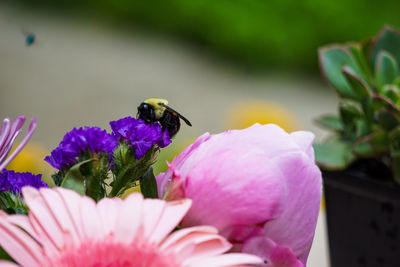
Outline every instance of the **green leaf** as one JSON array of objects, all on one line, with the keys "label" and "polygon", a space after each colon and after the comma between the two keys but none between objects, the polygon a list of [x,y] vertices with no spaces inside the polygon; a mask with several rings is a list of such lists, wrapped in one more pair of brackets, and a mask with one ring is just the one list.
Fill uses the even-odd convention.
[{"label": "green leaf", "polygon": [[400,116],[395,113],[394,112],[383,109],[382,109],[378,111],[378,123],[384,130],[389,131],[390,131],[400,124]]},{"label": "green leaf", "polygon": [[398,65],[394,57],[389,53],[385,51],[379,51],[378,56],[376,63],[375,69],[376,83],[379,88],[382,88],[384,85],[393,83],[397,77],[398,75]]},{"label": "green leaf", "polygon": [[351,67],[346,65],[342,69],[342,71],[346,79],[352,88],[358,100],[362,100],[367,97],[371,96],[371,90],[367,84],[359,77]]},{"label": "green leaf", "polygon": [[352,148],[353,153],[361,157],[369,157],[389,151],[389,141],[388,136],[385,131],[381,130],[379,130],[366,136],[364,136],[358,139],[354,144]]},{"label": "green leaf", "polygon": [[152,166],[151,168],[150,166],[149,168],[140,179],[139,182],[140,182],[140,186],[141,192],[145,198],[158,198],[158,196],[157,185]]},{"label": "green leaf", "polygon": [[4,249],[0,246],[0,258],[1,260],[5,260],[15,262]]},{"label": "green leaf", "polygon": [[378,34],[376,39],[373,40],[373,43],[371,48],[370,59],[371,66],[377,66],[378,56],[379,52],[383,50],[391,54],[397,62],[400,62],[400,33],[396,30],[386,25]]},{"label": "green leaf", "polygon": [[349,47],[349,48],[351,52],[354,56],[359,66],[361,71],[365,76],[366,81],[369,86],[372,87],[371,80],[372,82],[372,70],[370,66],[366,55],[364,52],[365,47],[368,46],[368,40],[365,40],[359,44],[354,44],[350,46]]},{"label": "green leaf", "polygon": [[89,159],[84,161],[83,161],[76,164],[69,169],[64,178],[61,184],[61,187],[71,189],[77,192],[82,195],[85,195],[85,187],[84,183],[85,179],[81,172],[80,168],[89,163],[93,161],[95,159]]},{"label": "green leaf", "polygon": [[383,95],[379,95],[375,94],[377,95],[373,95],[373,106],[375,110],[379,110],[379,109],[383,108],[389,111],[391,111],[400,116],[400,109],[396,104],[392,102],[392,100],[387,97]]},{"label": "green leaf", "polygon": [[387,85],[382,88],[382,94],[389,99],[396,105],[398,106],[400,101],[400,89],[398,85],[390,84],[392,85]]},{"label": "green leaf", "polygon": [[366,80],[365,76],[360,69],[357,61],[350,51],[348,46],[329,46],[327,47],[323,47],[319,49],[319,58],[321,71],[322,73],[330,83],[336,89],[340,95],[344,97],[354,99],[358,99],[356,94],[342,72],[342,68],[347,65],[352,69],[355,74],[362,80]]},{"label": "green leaf", "polygon": [[327,170],[339,170],[344,169],[350,165],[355,159],[355,158],[351,151],[351,147],[350,143],[344,142],[337,139],[332,139],[327,142],[322,144],[315,144],[313,145],[317,162],[320,167]]},{"label": "green leaf", "polygon": [[86,195],[92,197],[96,202],[105,197],[106,192],[105,187],[105,181],[108,177],[108,154],[100,154],[98,158],[93,163],[91,167],[89,175],[85,174],[86,188]]},{"label": "green leaf", "polygon": [[339,132],[343,130],[344,129],[343,124],[340,118],[334,115],[325,115],[316,119],[316,122],[321,126],[331,130],[339,131]]},{"label": "green leaf", "polygon": [[156,153],[158,149],[156,146],[152,146],[140,160],[136,160],[134,156],[135,154],[133,148],[129,149],[119,156],[116,157],[121,157],[121,160],[117,160],[123,164],[115,170],[113,172],[115,176],[113,185],[111,191],[109,195],[110,197],[119,196],[123,194],[126,189],[132,187],[133,183],[139,180],[154,162]]}]

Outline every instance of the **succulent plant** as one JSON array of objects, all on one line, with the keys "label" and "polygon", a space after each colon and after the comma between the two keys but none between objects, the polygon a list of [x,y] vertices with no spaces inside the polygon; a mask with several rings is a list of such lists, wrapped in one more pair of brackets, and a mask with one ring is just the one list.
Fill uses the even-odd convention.
[{"label": "succulent plant", "polygon": [[319,58],[322,74],[339,95],[339,116],[328,115],[320,117],[317,121],[321,125],[336,133],[324,143],[314,145],[317,161],[323,169],[332,170],[338,170],[345,169],[356,160],[364,158],[371,158],[379,160],[391,168],[395,182],[400,183],[400,58],[400,32],[386,25],[375,37],[367,39],[359,43],[349,43],[341,45],[329,45],[319,49]]}]

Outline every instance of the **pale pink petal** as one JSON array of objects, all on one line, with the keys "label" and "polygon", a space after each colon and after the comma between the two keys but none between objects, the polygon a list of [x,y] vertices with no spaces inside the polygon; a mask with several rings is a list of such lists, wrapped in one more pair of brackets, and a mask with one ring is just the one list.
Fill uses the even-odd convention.
[{"label": "pale pink petal", "polygon": [[117,223],[118,215],[121,211],[123,204],[122,200],[119,198],[112,198],[114,199],[107,198],[103,198],[98,202],[97,209],[101,218],[101,220],[103,223],[104,235],[107,235],[111,233],[114,234],[115,229]]},{"label": "pale pink petal", "polygon": [[67,207],[64,204],[63,200],[58,192],[50,189],[43,189],[39,191],[46,205],[50,210],[63,233],[65,238],[66,235],[70,235],[71,239],[70,240],[76,244],[80,241],[75,227],[67,211]]},{"label": "pale pink petal", "polygon": [[12,262],[3,260],[0,260],[0,267],[18,267],[18,265]]},{"label": "pale pink petal", "polygon": [[227,252],[233,246],[224,238],[216,234],[210,234],[208,235],[192,233],[182,240],[176,245],[171,249],[178,258],[184,265],[187,264],[196,262],[200,259],[215,256]]},{"label": "pale pink petal", "polygon": [[[141,224],[143,228],[143,237],[147,239],[149,238],[158,225],[159,220],[160,220],[165,207],[166,207],[166,202],[158,199],[146,199],[143,203],[142,209]],[[151,213],[148,212],[151,211]]]},{"label": "pale pink petal", "polygon": [[159,220],[156,228],[151,234],[149,240],[158,244],[160,242],[177,226],[189,209],[191,205],[191,200],[187,199],[183,200],[179,201],[168,202]]},{"label": "pale pink petal", "polygon": [[40,261],[43,256],[42,249],[39,244],[34,241],[28,234],[16,226],[7,221],[7,217],[3,215],[0,218],[0,246],[14,259],[23,266],[40,266]]},{"label": "pale pink petal", "polygon": [[84,240],[83,228],[81,224],[80,210],[81,206],[80,202],[82,197],[79,194],[72,190],[68,190],[63,188],[59,188],[52,189],[56,191],[57,191],[63,201],[64,204],[67,210],[68,211],[66,211],[71,219],[73,225],[77,234],[78,235],[80,240]]},{"label": "pale pink petal", "polygon": [[15,215],[8,216],[7,220],[11,223],[23,229],[30,235],[36,239],[38,239],[38,238],[30,222],[28,217],[24,215],[17,214]]},{"label": "pale pink petal", "polygon": [[142,195],[138,193],[133,193],[127,197],[121,205],[118,215],[116,224],[115,229],[115,239],[120,242],[128,244],[132,242],[136,236],[138,231],[143,229],[140,229],[143,218],[142,217],[142,212],[144,204],[143,205],[144,200]]},{"label": "pale pink petal", "polygon": [[[190,265],[183,265],[184,267],[188,266],[193,267],[205,267],[203,266],[212,267],[226,267],[231,266],[229,267],[238,266],[254,266],[256,263],[257,265],[262,263],[261,259],[256,256],[248,254],[236,253],[227,253],[229,254],[220,255],[212,257],[199,260],[196,262],[191,263]],[[281,267],[286,267],[284,266],[278,266]]]},{"label": "pale pink petal", "polygon": [[32,213],[37,221],[38,225],[33,229],[41,228],[42,232],[35,231],[43,240],[47,240],[45,244],[47,246],[55,246],[57,250],[61,249],[64,245],[63,232],[54,215],[51,211],[46,204],[39,191],[32,187],[27,186],[22,188],[22,193],[31,213]]},{"label": "pale pink petal", "polygon": [[195,227],[185,228],[178,231],[176,231],[170,234],[167,239],[164,240],[160,245],[160,249],[164,250],[168,250],[169,249],[173,246],[177,244],[182,240],[183,240],[188,236],[194,233],[213,234],[217,234],[218,230],[214,227],[210,226],[197,226]]},{"label": "pale pink petal", "polygon": [[80,202],[80,215],[82,228],[86,239],[91,240],[97,240],[102,238],[104,234],[103,227],[102,229],[103,224],[100,216],[96,207],[96,202],[92,198],[84,196]]}]

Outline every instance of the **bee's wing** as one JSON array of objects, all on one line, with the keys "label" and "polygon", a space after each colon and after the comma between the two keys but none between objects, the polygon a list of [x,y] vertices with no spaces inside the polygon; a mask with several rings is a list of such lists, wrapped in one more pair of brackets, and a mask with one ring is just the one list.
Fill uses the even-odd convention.
[{"label": "bee's wing", "polygon": [[187,119],[179,113],[170,107],[163,103],[158,103],[159,105],[164,107],[168,110],[174,113],[185,122],[188,126],[192,126],[192,125],[188,119]]}]

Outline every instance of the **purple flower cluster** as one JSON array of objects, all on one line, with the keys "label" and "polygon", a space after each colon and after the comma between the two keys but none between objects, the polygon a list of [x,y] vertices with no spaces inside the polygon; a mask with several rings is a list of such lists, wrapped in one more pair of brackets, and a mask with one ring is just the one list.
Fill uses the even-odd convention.
[{"label": "purple flower cluster", "polygon": [[23,186],[31,186],[37,188],[44,187],[48,187],[48,185],[41,180],[41,174],[37,175],[28,172],[22,173],[18,173],[10,170],[6,170],[4,169],[0,174],[0,192],[7,191],[11,191],[15,193],[15,194],[19,194],[20,193]]},{"label": "purple flower cluster", "polygon": [[162,148],[167,146],[172,142],[167,131],[162,131],[161,127],[158,123],[146,124],[143,120],[137,119],[131,117],[127,117],[119,120],[110,122],[111,129],[118,140],[123,140],[129,143],[131,148],[132,146],[135,150],[135,158],[140,159],[151,147],[154,144]]},{"label": "purple flower cluster", "polygon": [[65,167],[75,164],[80,154],[85,151],[89,150],[90,152],[101,153],[109,153],[111,156],[114,149],[118,144],[118,142],[114,135],[109,134],[104,130],[97,127],[84,127],[86,128],[73,129],[64,136],[58,147],[51,152],[51,156],[47,156],[44,160],[55,168],[60,170]]}]

